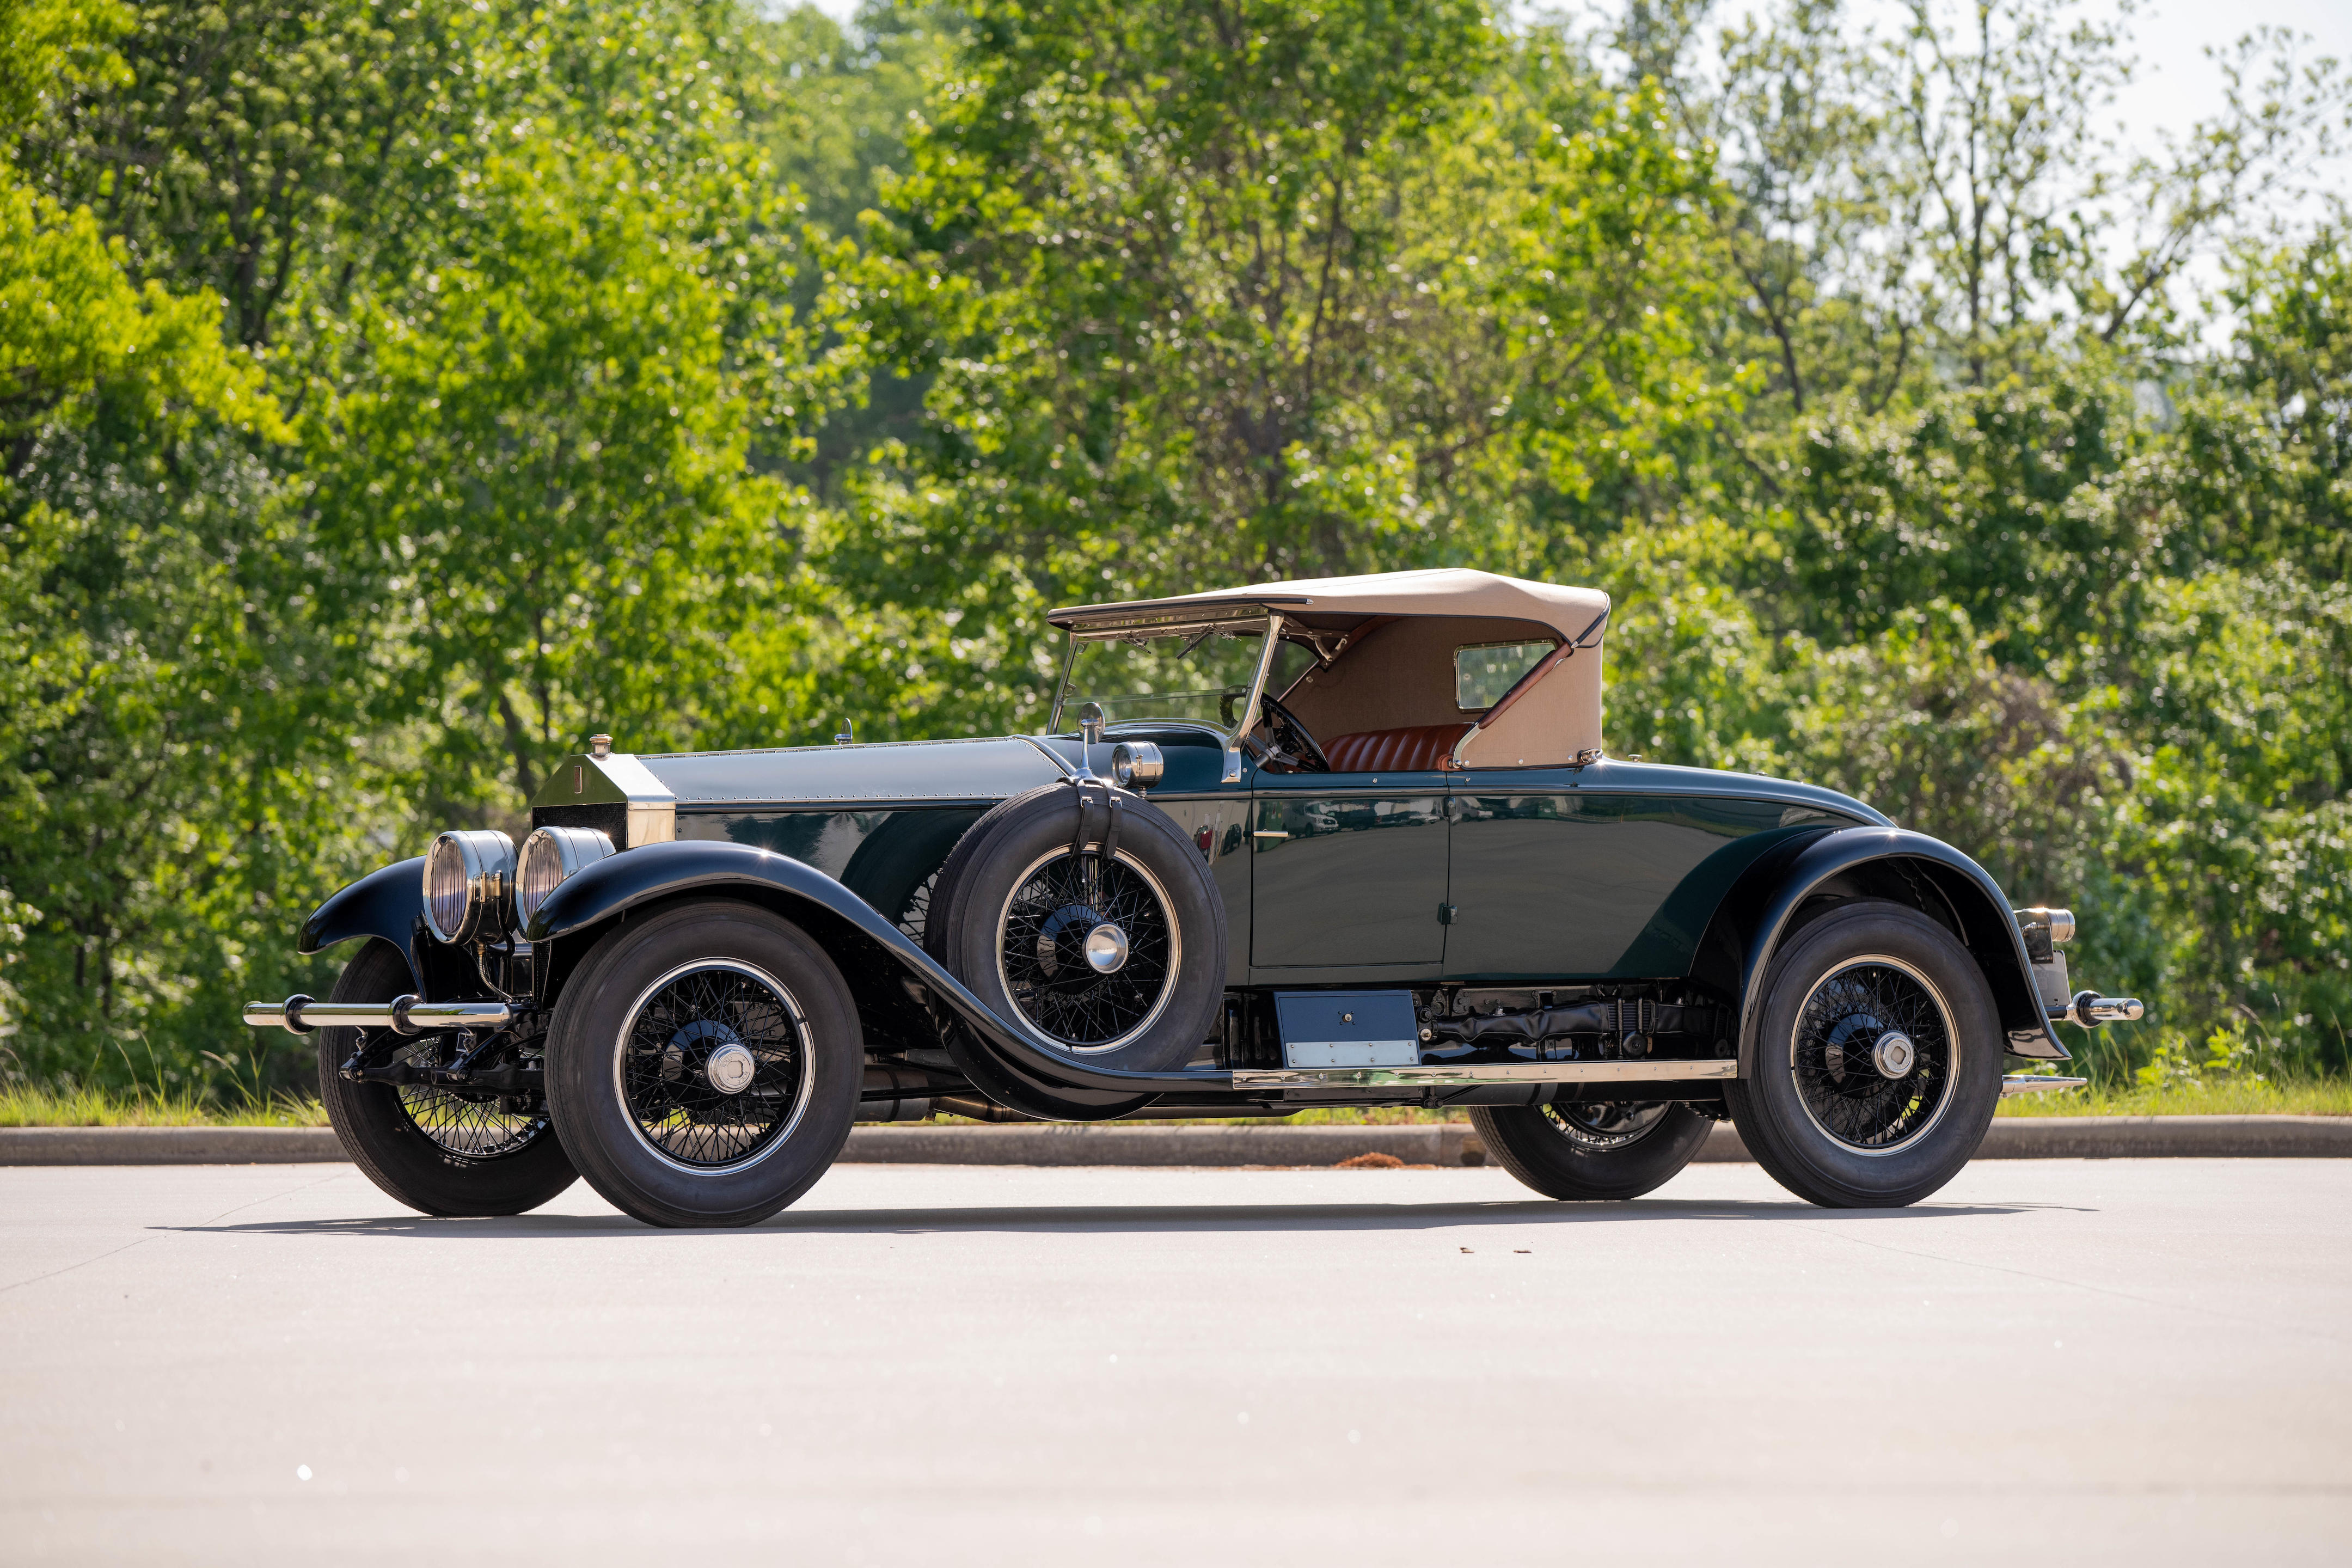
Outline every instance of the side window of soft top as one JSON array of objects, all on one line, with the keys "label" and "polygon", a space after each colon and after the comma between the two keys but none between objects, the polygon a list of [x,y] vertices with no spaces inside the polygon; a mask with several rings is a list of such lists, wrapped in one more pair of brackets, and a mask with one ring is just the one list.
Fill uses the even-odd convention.
[{"label": "side window of soft top", "polygon": [[1556,644],[1548,641],[1471,645],[1459,647],[1454,651],[1456,705],[1464,712],[1480,712],[1494,706],[1536,663],[1551,652]]}]

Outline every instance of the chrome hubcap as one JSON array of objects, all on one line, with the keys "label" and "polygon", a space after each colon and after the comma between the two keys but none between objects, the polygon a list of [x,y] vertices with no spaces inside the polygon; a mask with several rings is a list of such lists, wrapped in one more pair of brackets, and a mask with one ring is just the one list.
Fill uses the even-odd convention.
[{"label": "chrome hubcap", "polygon": [[724,1094],[737,1094],[749,1087],[756,1074],[758,1062],[752,1052],[740,1043],[730,1043],[712,1052],[705,1063],[705,1075],[711,1087]]},{"label": "chrome hubcap", "polygon": [[1096,972],[1104,974],[1114,973],[1125,965],[1129,953],[1129,943],[1125,932],[1117,925],[1106,922],[1095,926],[1086,938],[1084,947],[1087,962]]},{"label": "chrome hubcap", "polygon": [[1873,1048],[1872,1058],[1876,1070],[1886,1079],[1900,1079],[1909,1072],[1916,1061],[1916,1048],[1909,1037],[1898,1031],[1889,1030],[1879,1037]]}]

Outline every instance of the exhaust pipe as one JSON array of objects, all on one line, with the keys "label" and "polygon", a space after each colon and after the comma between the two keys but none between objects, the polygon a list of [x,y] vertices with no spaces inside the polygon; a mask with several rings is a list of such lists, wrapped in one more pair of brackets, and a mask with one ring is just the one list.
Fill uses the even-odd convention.
[{"label": "exhaust pipe", "polygon": [[512,1022],[516,1010],[506,1002],[426,1003],[412,993],[383,1004],[320,1002],[305,994],[297,994],[281,1003],[247,1002],[242,1009],[243,1023],[252,1027],[278,1027],[305,1035],[319,1027],[390,1028],[398,1035],[413,1037],[455,1028],[491,1030]]},{"label": "exhaust pipe", "polygon": [[918,1073],[869,1066],[865,1070],[856,1121],[860,1122],[915,1121],[928,1120],[934,1107],[929,1093],[929,1079]]}]

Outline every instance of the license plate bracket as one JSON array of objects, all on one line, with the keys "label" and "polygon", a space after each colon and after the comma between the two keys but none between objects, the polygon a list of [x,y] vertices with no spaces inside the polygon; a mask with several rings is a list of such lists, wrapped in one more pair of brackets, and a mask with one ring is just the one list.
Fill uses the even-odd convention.
[{"label": "license plate bracket", "polygon": [[1322,1068],[1407,1067],[1420,1065],[1420,1040],[1412,994],[1408,991],[1319,991],[1276,993],[1275,1002],[1286,1067],[1293,1068]]}]

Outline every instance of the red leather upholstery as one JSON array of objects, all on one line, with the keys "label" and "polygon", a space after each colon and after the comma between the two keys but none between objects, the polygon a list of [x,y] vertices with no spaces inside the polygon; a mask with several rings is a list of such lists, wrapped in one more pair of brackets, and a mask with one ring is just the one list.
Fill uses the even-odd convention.
[{"label": "red leather upholstery", "polygon": [[1455,745],[1472,726],[1466,722],[1363,731],[1340,736],[1320,742],[1333,772],[1376,773],[1384,771],[1423,771],[1441,769]]}]

